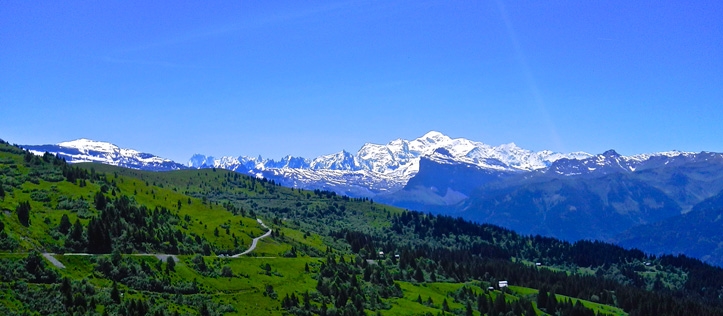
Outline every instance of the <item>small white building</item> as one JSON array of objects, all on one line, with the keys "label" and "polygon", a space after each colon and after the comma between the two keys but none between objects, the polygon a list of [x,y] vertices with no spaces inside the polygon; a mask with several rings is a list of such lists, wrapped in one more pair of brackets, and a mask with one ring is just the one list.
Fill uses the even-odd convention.
[{"label": "small white building", "polygon": [[384,256],[384,252],[383,251],[379,251],[378,254],[380,256]]},{"label": "small white building", "polygon": [[543,265],[539,262],[537,262],[536,261],[535,266],[539,267]]},{"label": "small white building", "polygon": [[503,288],[508,287],[508,281],[500,281],[499,280],[498,285],[499,288]]}]

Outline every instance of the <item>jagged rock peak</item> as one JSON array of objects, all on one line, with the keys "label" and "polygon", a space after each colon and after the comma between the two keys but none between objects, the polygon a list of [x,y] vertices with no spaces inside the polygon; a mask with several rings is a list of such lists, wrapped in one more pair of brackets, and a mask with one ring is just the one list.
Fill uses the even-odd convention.
[{"label": "jagged rock peak", "polygon": [[437,148],[434,152],[434,154],[438,154],[449,157],[451,158],[452,156],[448,149],[442,148]]},{"label": "jagged rock peak", "polygon": [[602,156],[609,157],[620,157],[621,155],[614,150],[612,149],[605,151],[602,155]]}]

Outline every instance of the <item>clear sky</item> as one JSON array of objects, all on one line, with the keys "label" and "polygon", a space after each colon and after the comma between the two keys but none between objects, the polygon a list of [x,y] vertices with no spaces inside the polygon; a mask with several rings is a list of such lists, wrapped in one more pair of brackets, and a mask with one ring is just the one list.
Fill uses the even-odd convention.
[{"label": "clear sky", "polygon": [[494,145],[513,142],[526,149],[599,153],[612,148],[624,154],[672,150],[723,151],[723,1],[412,1],[3,1],[0,5],[0,138],[19,144],[48,144],[80,138],[102,140],[184,162],[194,153],[213,155],[246,155],[279,158],[287,154],[309,157],[345,150],[355,152],[366,142],[385,143],[397,138],[413,139],[433,130]]}]

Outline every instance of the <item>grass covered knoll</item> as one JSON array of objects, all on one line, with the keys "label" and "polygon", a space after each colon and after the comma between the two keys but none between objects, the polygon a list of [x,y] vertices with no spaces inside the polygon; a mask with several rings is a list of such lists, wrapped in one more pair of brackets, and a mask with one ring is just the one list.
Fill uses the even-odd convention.
[{"label": "grass covered knoll", "polygon": [[314,217],[314,221],[295,221],[294,225],[302,227],[306,230],[318,230],[322,228],[361,228],[369,226],[375,228],[389,228],[391,216],[401,214],[404,210],[386,205],[376,204],[371,200],[364,198],[353,198],[338,195],[333,192],[316,190],[311,191],[282,187],[271,181],[251,177],[223,169],[182,170],[170,172],[153,172],[129,169],[112,166],[85,163],[77,165],[88,170],[93,169],[108,173],[130,176],[161,187],[168,188],[174,191],[197,197],[202,200],[232,206],[231,211],[236,213],[258,215],[264,215],[268,218],[291,219],[301,217]]},{"label": "grass covered knoll", "polygon": [[[406,211],[375,203],[368,199],[351,198],[324,191],[309,191],[280,187],[274,183],[223,170],[211,169],[156,173],[92,164],[70,165],[50,155],[36,156],[7,144],[0,144],[0,206],[5,210],[0,217],[0,246],[5,253],[0,270],[0,292],[8,297],[0,302],[0,314],[159,315],[285,315],[374,315],[485,315],[511,314],[518,315],[583,315],[627,313],[631,315],[672,314],[721,315],[721,302],[716,303],[719,269],[696,265],[680,257],[657,258],[602,243],[584,242],[571,244],[547,238],[522,236],[498,227],[471,223],[460,219]],[[255,221],[259,217],[274,231],[270,237],[260,241],[256,250],[242,258],[217,257],[246,249],[252,239],[266,231]],[[66,268],[55,268],[39,254],[47,250],[67,254],[55,256]],[[505,279],[514,287],[507,292],[487,289]]]},{"label": "grass covered knoll", "polygon": [[[48,252],[93,252],[108,253],[113,248],[120,247],[122,252],[199,253],[235,253],[245,250],[253,238],[266,232],[255,219],[231,213],[225,209],[164,188],[149,185],[137,179],[68,167],[54,157],[43,159],[33,157],[25,164],[23,156],[9,154],[5,151],[0,156],[7,163],[3,165],[5,196],[0,202],[3,212],[3,222],[6,227],[6,250],[25,250],[36,249]],[[71,168],[76,173],[77,181],[48,181],[47,174],[54,170],[48,166]],[[23,220],[19,212],[20,205],[28,205],[27,220]]]}]

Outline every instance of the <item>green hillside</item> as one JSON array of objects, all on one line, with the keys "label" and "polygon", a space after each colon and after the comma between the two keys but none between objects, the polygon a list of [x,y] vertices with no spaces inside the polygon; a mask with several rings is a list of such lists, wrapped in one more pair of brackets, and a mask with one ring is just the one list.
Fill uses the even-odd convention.
[{"label": "green hillside", "polygon": [[[521,236],[499,227],[475,224],[460,219],[414,212],[323,191],[307,191],[282,187],[272,182],[224,170],[209,169],[154,173],[94,164],[69,165],[52,155],[37,156],[2,142],[0,156],[0,314],[55,315],[283,315],[441,315],[593,315],[598,314],[621,315],[718,315],[723,313],[723,271],[684,257],[655,257],[597,242],[568,243],[548,238]],[[256,248],[244,255],[232,257],[248,250],[255,239],[270,231],[270,236],[258,239]],[[500,289],[497,282],[506,279],[511,286]]]}]

